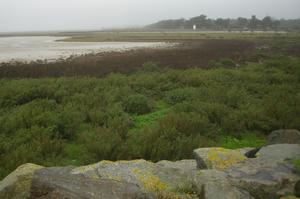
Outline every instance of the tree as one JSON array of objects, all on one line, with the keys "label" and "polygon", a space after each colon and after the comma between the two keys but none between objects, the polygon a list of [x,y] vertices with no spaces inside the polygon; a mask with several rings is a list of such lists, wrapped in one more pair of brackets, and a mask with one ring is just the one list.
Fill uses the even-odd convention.
[{"label": "tree", "polygon": [[226,19],[218,18],[215,23],[217,23],[215,24],[219,27],[217,28],[224,29],[228,29],[228,28],[230,25],[230,19]]},{"label": "tree", "polygon": [[263,18],[262,21],[262,25],[264,30],[271,29],[273,25],[273,24],[272,20],[270,16],[267,16]]},{"label": "tree", "polygon": [[190,26],[194,25],[198,25],[196,26],[202,28],[204,27],[205,29],[208,25],[208,23],[207,16],[205,15],[200,15],[200,16],[192,18],[189,20],[189,24]]},{"label": "tree", "polygon": [[278,31],[278,29],[280,25],[280,21],[279,20],[275,20],[273,21],[272,22],[272,26],[275,31]]},{"label": "tree", "polygon": [[241,32],[247,27],[248,23],[248,19],[247,18],[239,17],[237,20],[237,24],[238,28],[240,31]]},{"label": "tree", "polygon": [[252,16],[249,22],[249,27],[251,30],[252,31],[256,30],[257,29],[259,25],[259,20],[255,17],[257,16],[253,15]]}]

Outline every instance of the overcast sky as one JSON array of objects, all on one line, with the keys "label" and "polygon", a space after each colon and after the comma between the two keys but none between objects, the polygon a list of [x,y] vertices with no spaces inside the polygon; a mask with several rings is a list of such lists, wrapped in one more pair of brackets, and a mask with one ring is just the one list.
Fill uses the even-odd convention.
[{"label": "overcast sky", "polygon": [[278,18],[300,18],[300,0],[0,0],[0,32],[19,31],[46,30],[66,30],[89,29],[96,29],[116,27],[135,26],[140,26],[152,23],[162,19],[177,18],[188,18],[204,14],[211,18],[224,17],[239,17],[237,16],[250,17],[253,13],[260,18],[269,15]]}]

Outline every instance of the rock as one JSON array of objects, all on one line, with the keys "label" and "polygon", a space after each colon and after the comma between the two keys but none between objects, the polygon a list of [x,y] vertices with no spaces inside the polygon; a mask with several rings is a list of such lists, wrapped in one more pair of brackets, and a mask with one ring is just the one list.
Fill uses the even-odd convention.
[{"label": "rock", "polygon": [[200,197],[198,198],[213,199],[221,198],[224,199],[254,199],[249,193],[235,186],[233,186],[230,180],[225,172],[217,170],[201,170],[196,173],[192,178]]},{"label": "rock", "polygon": [[35,171],[40,169],[44,167],[37,165],[28,163],[23,165],[19,167],[0,182],[0,198],[3,199],[22,199],[29,198],[30,196],[30,190],[32,178],[34,171]]},{"label": "rock", "polygon": [[293,144],[300,144],[300,133],[298,130],[292,129],[282,129],[280,130],[276,130],[272,132],[271,133],[268,137],[268,143],[269,145],[274,144],[280,144],[284,143]]},{"label": "rock", "polygon": [[[177,168],[170,166],[171,162],[168,162],[169,166],[163,163],[156,164],[148,161],[142,160],[135,160],[131,161],[118,161],[114,162],[110,161],[102,161],[96,164],[76,168],[72,170],[72,174],[79,174],[89,178],[100,179],[110,179],[135,184],[142,188],[145,192],[149,193],[153,193],[157,196],[160,194],[171,196],[176,196],[175,190],[183,184],[187,183],[188,177],[185,170]],[[184,193],[180,193],[182,199],[190,197]],[[183,163],[177,163],[177,165]]]},{"label": "rock", "polygon": [[300,197],[300,180],[298,180],[295,185],[294,190],[294,192],[295,196]]},{"label": "rock", "polygon": [[197,164],[198,169],[224,169],[233,165],[239,162],[243,162],[246,158],[244,154],[246,150],[238,149],[240,150],[235,150],[220,148],[200,148],[193,151]]},{"label": "rock", "polygon": [[279,144],[275,145],[269,145],[261,148],[257,155],[257,158],[252,158],[234,165],[224,171],[229,175],[233,182],[235,182],[235,186],[238,186],[246,190],[253,196],[256,198],[278,198],[281,196],[289,195],[293,195],[294,191],[293,188],[295,184],[300,177],[293,172],[293,167],[291,163],[291,160],[300,158],[300,145],[294,144]]},{"label": "rock", "polygon": [[[180,198],[187,199],[198,198],[213,199],[217,198],[228,199],[249,199],[256,198],[261,199],[268,198],[272,199],[293,197],[293,195],[299,195],[299,184],[300,176],[295,171],[292,163],[294,159],[300,159],[300,144],[276,144],[262,147],[253,158],[248,158],[244,155],[254,150],[252,148],[248,148],[233,150],[218,148],[210,148],[198,149],[193,152],[198,160],[196,165],[196,160],[166,161],[161,161],[157,163],[143,160],[121,161],[102,161],[98,163],[80,167],[56,167],[44,168],[40,166],[31,164],[26,164],[21,166],[0,182],[0,198],[3,199],[25,199],[30,198],[34,199],[61,198],[77,199],[78,198],[110,198],[114,199],[125,198],[149,199],[156,198],[166,198],[171,199]],[[197,166],[201,168],[205,167],[210,169],[197,169]]]},{"label": "rock", "polygon": [[147,199],[154,198],[154,196],[150,194],[145,193],[141,191],[140,187],[134,184],[128,183],[124,181],[119,181],[108,179],[96,179],[84,177],[83,175],[77,175],[71,174],[73,167],[64,167],[60,168],[59,167],[55,168],[47,168],[41,169],[36,172],[33,177],[31,189],[31,198],[34,199],[41,198],[45,199],[58,198],[66,198],[79,199],[83,198],[96,199],[104,199],[108,198],[113,199],[131,198],[142,199]]},{"label": "rock", "polygon": [[156,164],[164,167],[167,168],[179,169],[180,170],[187,171],[196,170],[197,168],[197,164],[195,160],[182,160],[173,162],[171,161],[162,160],[162,161],[157,162]]},{"label": "rock", "polygon": [[256,155],[258,160],[264,161],[270,163],[279,163],[283,162],[287,160],[299,159],[300,157],[300,145],[298,144],[276,144],[274,145],[269,145],[261,148],[257,154]]}]

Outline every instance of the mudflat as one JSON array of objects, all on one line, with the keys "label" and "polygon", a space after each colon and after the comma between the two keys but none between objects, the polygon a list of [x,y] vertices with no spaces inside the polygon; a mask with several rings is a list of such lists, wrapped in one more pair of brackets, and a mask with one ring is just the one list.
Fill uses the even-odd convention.
[{"label": "mudflat", "polygon": [[128,50],[144,48],[156,48],[165,47],[167,44],[164,42],[62,42],[61,40],[67,39],[67,37],[41,36],[27,36],[19,37],[0,37],[0,62],[20,61],[27,62],[41,60],[46,61],[55,61],[59,59],[64,59],[71,56],[76,56],[86,54],[105,52],[120,52]]}]

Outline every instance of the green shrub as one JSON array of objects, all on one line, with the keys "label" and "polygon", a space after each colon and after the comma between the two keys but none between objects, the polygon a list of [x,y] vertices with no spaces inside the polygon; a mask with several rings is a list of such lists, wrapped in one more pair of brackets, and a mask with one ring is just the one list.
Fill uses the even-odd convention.
[{"label": "green shrub", "polygon": [[231,59],[227,58],[223,58],[225,59],[221,59],[219,62],[223,65],[221,66],[228,67],[234,67],[235,66],[235,62]]},{"label": "green shrub", "polygon": [[91,162],[96,162],[100,160],[116,160],[119,154],[122,147],[122,140],[121,138],[117,133],[110,129],[106,128],[98,128],[87,132],[85,132],[80,135],[80,139],[82,143],[86,148],[88,156],[84,157],[86,160],[84,161]]},{"label": "green shrub", "polygon": [[261,147],[266,144],[266,140],[263,138],[259,137],[254,134],[245,134],[247,135],[243,135],[240,139],[229,136],[222,136],[220,139],[220,145],[225,148],[231,149],[235,149],[247,147]]},{"label": "green shrub", "polygon": [[294,167],[299,174],[300,172],[300,159],[296,159],[292,161],[294,162],[293,163]]},{"label": "green shrub", "polygon": [[151,107],[149,100],[146,96],[139,94],[135,95],[132,95],[127,98],[124,103],[124,110],[129,113],[133,114],[142,115],[140,114],[145,114],[150,112],[152,108]]},{"label": "green shrub", "polygon": [[274,129],[285,128],[300,129],[300,66],[300,59],[296,57],[270,57],[261,64],[253,63],[245,64],[238,68],[224,67],[207,70],[199,69],[188,69],[182,70],[166,69],[156,72],[154,68],[129,75],[111,74],[104,78],[76,77],[33,79],[0,79],[0,179],[20,165],[26,162],[31,162],[47,166],[78,164],[89,164],[105,159],[113,160],[142,158],[157,161],[162,159],[175,160],[187,158],[191,158],[192,150],[199,147],[222,146],[229,148],[237,148],[249,146],[256,147],[263,145],[265,136]]},{"label": "green shrub", "polygon": [[189,100],[195,95],[196,91],[194,88],[182,88],[178,89],[175,89],[168,92],[167,91],[166,97],[166,101],[170,104],[172,105],[183,102],[187,100]]}]

